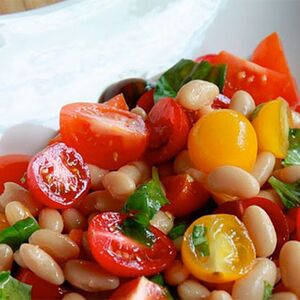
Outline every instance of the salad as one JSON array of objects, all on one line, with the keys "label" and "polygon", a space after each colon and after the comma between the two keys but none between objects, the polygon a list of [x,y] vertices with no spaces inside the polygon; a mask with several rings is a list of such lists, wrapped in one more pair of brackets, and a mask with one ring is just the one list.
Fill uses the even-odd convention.
[{"label": "salad", "polygon": [[61,107],[59,132],[46,147],[32,157],[25,155],[7,155],[0,157],[0,299],[19,300],[57,299],[70,300],[96,299],[127,300],[145,299],[220,300],[295,300],[300,299],[300,150],[300,99],[294,79],[289,69],[278,34],[274,33],[266,37],[257,47],[248,61],[225,51],[200,57],[194,61],[183,59],[161,75],[154,84],[141,79],[129,79],[110,86],[101,96],[98,103],[72,103]]}]

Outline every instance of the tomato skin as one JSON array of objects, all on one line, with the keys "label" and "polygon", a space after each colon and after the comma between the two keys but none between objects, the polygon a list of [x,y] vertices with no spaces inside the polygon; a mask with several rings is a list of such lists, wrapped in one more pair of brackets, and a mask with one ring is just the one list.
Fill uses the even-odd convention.
[{"label": "tomato skin", "polygon": [[31,158],[30,156],[21,154],[14,154],[10,155],[6,155],[0,156],[0,193],[3,193],[4,189],[4,183],[9,182],[13,182],[18,184],[24,187],[25,188],[27,188],[27,184],[25,180],[25,183],[21,182],[21,179],[24,175],[27,169],[28,164]]},{"label": "tomato skin", "polygon": [[62,138],[60,133],[59,133],[56,135],[48,141],[48,145],[51,145],[55,143],[63,142]]},{"label": "tomato skin", "polygon": [[106,105],[117,108],[118,109],[129,110],[129,108],[127,104],[123,94],[122,93],[115,96],[109,100],[105,102],[104,101],[104,105]]},{"label": "tomato skin", "polygon": [[168,300],[166,292],[162,287],[144,277],[140,277],[135,279],[121,285],[113,294],[110,298],[110,300],[134,300],[138,299],[149,300]]},{"label": "tomato skin", "polygon": [[149,113],[149,112],[152,108],[154,105],[154,89],[150,89],[150,90],[145,92],[139,99],[137,103],[137,105],[145,110],[145,112]]},{"label": "tomato skin", "polygon": [[18,280],[24,283],[32,286],[31,293],[31,299],[34,300],[57,300],[62,299],[63,295],[65,292],[60,286],[54,285],[42,279],[29,270],[27,269],[21,268],[21,269],[16,277]]},{"label": "tomato skin", "polygon": [[207,203],[209,196],[209,192],[198,182],[194,180],[191,176],[186,174],[178,175],[163,177],[162,182],[166,191],[166,196],[170,203],[166,205],[161,209],[164,211],[168,211],[176,217],[182,217],[188,215],[194,211],[202,207]]},{"label": "tomato skin", "polygon": [[294,105],[299,101],[295,94],[290,80],[288,75],[284,74],[265,68],[229,53],[223,50],[216,58],[217,63],[227,64],[228,67],[224,90],[223,94],[230,98],[231,98],[236,90],[244,90],[251,94],[257,105],[282,96],[290,105]]},{"label": "tomato skin", "polygon": [[80,155],[76,150],[67,146],[63,143],[57,143],[49,146],[34,156],[29,163],[27,170],[27,177],[28,187],[35,199],[49,207],[61,209],[72,206],[83,198],[88,192],[90,184],[90,172],[87,164],[85,164]]},{"label": "tomato skin", "polygon": [[158,101],[153,107],[148,115],[146,123],[150,131],[149,146],[146,156],[151,163],[161,163],[170,159],[185,147],[190,125],[189,119],[181,105],[177,103],[171,98],[165,98]]},{"label": "tomato skin", "polygon": [[[88,230],[88,241],[93,255],[96,261],[106,270],[115,275],[123,277],[128,277],[147,276],[156,274],[163,270],[170,265],[175,258],[176,254],[176,249],[171,240],[165,235],[154,227],[150,227],[151,231],[156,235],[156,242],[150,247],[141,244],[125,236],[118,228],[127,216],[119,213],[109,212],[107,213],[101,213],[94,217],[90,223]],[[132,260],[128,259],[133,255]]]},{"label": "tomato skin", "polygon": [[214,63],[215,58],[216,60],[217,54],[207,54],[202,56],[201,56],[195,59],[195,62],[199,63],[203,61],[208,61],[206,62]]},{"label": "tomato skin", "polygon": [[88,103],[74,103],[66,105],[61,109],[60,116],[60,124],[61,134],[65,143],[73,147],[83,156],[84,160],[88,163],[94,164],[102,168],[112,170],[120,167],[130,161],[136,160],[140,158],[144,152],[146,148],[148,140],[148,131],[142,118],[137,115],[127,111],[108,106],[104,104]]},{"label": "tomato skin", "polygon": [[295,231],[295,235],[294,235],[297,240],[300,241],[300,208],[294,208],[290,210],[289,211],[287,217],[288,218],[292,220],[294,224],[294,230],[292,230],[291,233],[294,231]]},{"label": "tomato skin", "polygon": [[212,105],[210,106],[214,109],[225,109],[229,108],[229,105],[231,101],[231,99],[230,99],[224,95],[222,94],[218,94],[220,95],[216,96],[214,100]]}]

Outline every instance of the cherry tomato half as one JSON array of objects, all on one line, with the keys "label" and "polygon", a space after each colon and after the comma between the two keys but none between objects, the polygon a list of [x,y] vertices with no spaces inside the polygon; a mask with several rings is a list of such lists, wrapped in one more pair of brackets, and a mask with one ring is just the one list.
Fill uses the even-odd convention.
[{"label": "cherry tomato half", "polygon": [[130,161],[137,160],[144,152],[146,148],[148,140],[148,132],[143,119],[139,116],[133,113],[103,104],[89,103],[75,103],[66,105],[61,109],[60,116],[60,131],[64,142],[73,147],[81,154],[86,162],[94,164],[105,169],[116,169]]},{"label": "cherry tomato half", "polygon": [[145,92],[139,99],[137,103],[137,107],[138,106],[144,109],[148,114],[150,110],[151,110],[154,105],[154,89],[150,89],[150,90]]},{"label": "cherry tomato half", "polygon": [[164,211],[168,211],[176,217],[180,217],[185,216],[200,208],[204,206],[208,200],[209,194],[200,183],[194,180],[191,176],[186,174],[181,175],[169,176],[162,178],[162,182],[165,188],[166,192],[166,197],[171,203],[162,207]]},{"label": "cherry tomato half", "polygon": [[152,246],[148,247],[137,242],[124,235],[119,228],[126,216],[119,213],[108,212],[106,213],[101,213],[92,219],[88,229],[88,239],[92,254],[98,263],[109,272],[118,276],[129,277],[154,275],[160,272],[172,263],[176,255],[176,251],[175,247],[170,239],[160,231],[151,226],[151,232],[156,235],[156,240]]},{"label": "cherry tomato half", "polygon": [[109,100],[103,103],[106,105],[117,108],[118,109],[129,110],[128,106],[124,97],[123,94],[118,94]]},{"label": "cherry tomato half", "polygon": [[88,191],[90,183],[90,174],[89,169],[78,152],[74,149],[67,146],[63,143],[57,143],[49,146],[34,156],[30,162],[27,171],[27,176],[28,188],[35,198],[38,201],[49,207],[56,208],[66,208],[76,203],[85,196]]},{"label": "cherry tomato half", "polygon": [[20,179],[24,177],[28,164],[31,158],[31,157],[27,155],[17,154],[11,154],[13,155],[8,155],[0,156],[0,192],[1,194],[4,190],[4,183],[9,182],[13,182],[18,184],[26,188],[27,188],[26,180],[25,182]]},{"label": "cherry tomato half", "polygon": [[149,147],[147,154],[147,158],[154,163],[161,163],[170,159],[185,147],[189,130],[189,120],[183,108],[171,98],[165,98],[158,101],[153,107],[148,115],[146,122],[150,130]]}]

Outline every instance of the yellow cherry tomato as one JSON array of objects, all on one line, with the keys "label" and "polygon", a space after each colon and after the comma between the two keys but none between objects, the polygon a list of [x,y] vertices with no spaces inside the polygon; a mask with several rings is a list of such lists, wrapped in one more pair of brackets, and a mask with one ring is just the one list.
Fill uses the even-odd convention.
[{"label": "yellow cherry tomato", "polygon": [[256,160],[257,152],[257,140],[254,128],[245,116],[233,110],[226,109],[222,109],[210,113],[198,120],[193,127],[190,132],[188,140],[188,149],[190,158],[197,168],[205,172],[211,172],[217,167],[227,165],[237,166],[251,172]]},{"label": "yellow cherry tomato", "polygon": [[283,158],[286,156],[288,148],[288,138],[289,130],[291,119],[291,115],[288,104],[285,100],[279,98],[275,100],[264,103],[257,107],[253,115],[252,123],[257,135],[258,143],[258,147],[260,151],[267,151],[271,152],[278,158]]},{"label": "yellow cherry tomato", "polygon": [[[253,244],[243,223],[236,216],[225,214],[217,214],[215,215],[208,215],[201,217],[191,224],[184,235],[181,252],[183,261],[186,267],[194,276],[203,281],[215,283],[221,283],[233,281],[243,276],[252,269],[256,256],[255,249]],[[195,240],[195,228],[200,227],[205,228],[205,237],[199,240]],[[199,241],[203,241],[202,244],[195,246]]]}]

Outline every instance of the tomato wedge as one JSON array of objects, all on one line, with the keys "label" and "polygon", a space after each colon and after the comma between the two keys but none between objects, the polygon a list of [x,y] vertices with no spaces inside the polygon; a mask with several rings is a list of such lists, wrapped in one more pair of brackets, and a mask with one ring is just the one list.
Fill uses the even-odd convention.
[{"label": "tomato wedge", "polygon": [[146,123],[150,130],[149,147],[147,154],[147,158],[153,163],[161,163],[170,159],[185,147],[189,130],[190,124],[189,118],[187,116],[181,105],[177,103],[171,98],[165,98],[160,100],[154,105],[149,114]]},{"label": "tomato wedge", "polygon": [[97,262],[105,269],[114,275],[126,277],[147,276],[156,274],[160,272],[172,263],[176,255],[176,251],[175,247],[170,239],[160,231],[151,226],[151,231],[156,235],[156,241],[152,246],[148,247],[137,242],[124,235],[119,228],[126,216],[120,213],[108,212],[106,213],[101,213],[94,217],[90,223],[88,230],[88,241],[93,255]]},{"label": "tomato wedge", "polygon": [[49,207],[61,209],[69,207],[81,200],[87,193],[90,185],[90,174],[89,169],[78,152],[74,149],[67,146],[63,143],[57,143],[49,146],[34,156],[28,165],[27,176],[28,188],[35,198],[38,201]]},{"label": "tomato wedge", "polygon": [[294,208],[290,210],[289,211],[287,217],[292,220],[294,226],[293,231],[295,231],[295,235],[294,235],[297,240],[300,241],[300,208]]},{"label": "tomato wedge", "polygon": [[139,99],[137,102],[137,106],[138,106],[144,109],[148,114],[150,110],[151,110],[154,105],[154,89],[150,89],[150,90],[145,92]]},{"label": "tomato wedge", "polygon": [[162,182],[165,188],[166,192],[166,196],[171,203],[162,207],[164,211],[168,211],[176,217],[180,217],[185,216],[202,207],[208,202],[209,194],[200,183],[194,180],[191,176],[186,174],[181,175],[169,176],[162,178]]},{"label": "tomato wedge", "polygon": [[4,189],[4,183],[7,182],[13,182],[18,184],[26,188],[27,188],[27,186],[26,181],[21,180],[24,176],[27,169],[28,164],[31,158],[31,157],[27,155],[17,154],[11,154],[13,155],[8,155],[0,156],[0,193],[3,193]]},{"label": "tomato wedge", "polygon": [[144,152],[146,148],[148,139],[148,131],[142,118],[135,114],[103,104],[89,103],[75,103],[66,105],[61,109],[60,116],[60,129],[63,140],[66,144],[75,148],[83,157],[86,162],[94,164],[105,169],[116,169],[130,161],[137,160]]},{"label": "tomato wedge", "polygon": [[135,300],[139,299],[148,300],[166,300],[170,299],[167,294],[165,289],[157,284],[151,281],[144,277],[140,277],[123,284],[119,287],[113,294],[110,298],[110,300]]},{"label": "tomato wedge", "polygon": [[288,75],[284,74],[268,69],[224,51],[222,51],[215,59],[217,63],[227,64],[228,67],[224,90],[224,95],[231,98],[235,91],[240,90],[245,90],[251,94],[257,104],[281,97],[288,101],[290,105],[294,105],[298,102],[298,98],[294,90]]},{"label": "tomato wedge", "polygon": [[123,94],[118,94],[109,100],[105,102],[104,101],[104,105],[106,105],[117,108],[118,109],[128,110],[126,111],[130,110],[129,109]]}]

